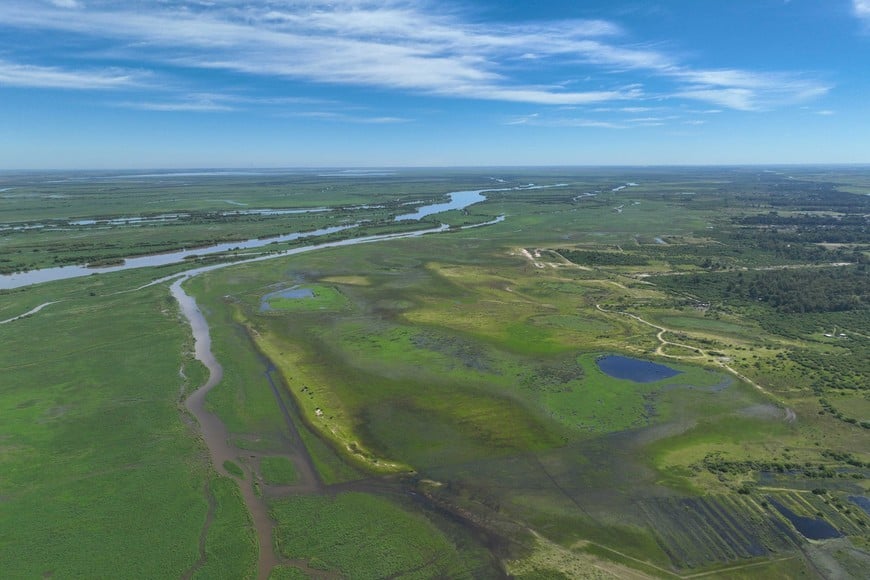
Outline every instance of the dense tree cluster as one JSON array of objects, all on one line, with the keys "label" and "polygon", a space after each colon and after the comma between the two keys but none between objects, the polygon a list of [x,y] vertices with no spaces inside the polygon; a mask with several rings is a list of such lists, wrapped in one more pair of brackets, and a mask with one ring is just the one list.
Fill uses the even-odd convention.
[{"label": "dense tree cluster", "polygon": [[647,259],[632,253],[615,251],[609,252],[566,249],[558,249],[557,252],[570,261],[580,265],[595,266],[644,266],[649,264]]},{"label": "dense tree cluster", "polygon": [[763,302],[783,313],[834,312],[864,309],[870,306],[870,276],[865,265],[850,267],[812,268],[731,272],[677,277],[660,276],[656,278],[656,284],[669,289],[693,294],[707,302]]},{"label": "dense tree cluster", "polygon": [[[761,472],[780,473],[795,473],[811,478],[827,478],[846,477],[863,479],[865,475],[859,471],[846,472],[829,465],[810,462],[793,462],[769,460],[726,460],[721,453],[708,453],[700,463],[695,465],[695,469],[703,469],[716,474],[744,474]],[[870,464],[857,460],[847,453],[839,454],[829,451],[826,458],[860,469],[870,467]]]}]

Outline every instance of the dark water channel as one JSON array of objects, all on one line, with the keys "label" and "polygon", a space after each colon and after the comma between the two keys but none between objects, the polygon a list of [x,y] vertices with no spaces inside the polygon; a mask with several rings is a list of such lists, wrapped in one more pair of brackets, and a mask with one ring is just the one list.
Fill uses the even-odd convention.
[{"label": "dark water channel", "polygon": [[682,373],[665,365],[644,360],[617,355],[607,355],[596,360],[596,364],[602,372],[611,377],[641,383],[649,383],[672,377]]},{"label": "dark water channel", "polygon": [[863,496],[849,496],[848,499],[859,507],[868,515],[870,515],[870,498]]}]

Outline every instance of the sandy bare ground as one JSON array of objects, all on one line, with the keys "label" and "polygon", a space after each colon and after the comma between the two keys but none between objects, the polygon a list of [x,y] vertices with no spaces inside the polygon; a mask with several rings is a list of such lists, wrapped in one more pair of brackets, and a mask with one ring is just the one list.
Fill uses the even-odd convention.
[{"label": "sandy bare ground", "polygon": [[536,268],[543,269],[544,265],[536,260],[528,250],[522,247],[519,252],[524,257],[532,263]]}]

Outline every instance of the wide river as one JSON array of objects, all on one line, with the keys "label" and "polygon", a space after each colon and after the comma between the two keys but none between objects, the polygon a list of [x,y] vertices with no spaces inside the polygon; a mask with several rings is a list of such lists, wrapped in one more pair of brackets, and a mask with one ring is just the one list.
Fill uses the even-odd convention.
[{"label": "wide river", "polygon": [[[307,232],[297,232],[274,237],[222,243],[209,246],[128,258],[121,264],[104,267],[89,267],[81,265],[74,265],[39,269],[9,274],[0,275],[0,290],[17,288],[41,283],[87,276],[94,274],[109,273],[138,268],[161,266],[180,263],[195,256],[201,256],[239,249],[249,249],[263,247],[271,244],[296,240],[305,237],[318,237],[358,227],[361,224],[349,224],[329,227]],[[432,204],[420,207],[414,213],[396,216],[395,221],[413,219],[418,220],[423,217],[453,209],[463,209],[475,203],[485,201],[484,193],[488,192],[555,187],[559,186],[531,186],[497,189],[489,189],[453,192],[448,194],[450,201],[445,203]],[[288,253],[272,254],[267,257],[280,257]],[[358,238],[361,242],[373,240],[369,238]],[[358,243],[353,240],[346,240],[351,243]],[[382,239],[389,239],[393,236],[388,236]]]}]

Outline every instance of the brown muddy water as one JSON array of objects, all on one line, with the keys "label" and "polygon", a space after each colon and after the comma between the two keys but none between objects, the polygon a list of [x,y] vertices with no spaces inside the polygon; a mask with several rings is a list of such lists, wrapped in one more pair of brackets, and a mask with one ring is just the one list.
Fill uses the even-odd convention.
[{"label": "brown muddy water", "polygon": [[[228,432],[225,426],[218,417],[205,408],[205,399],[211,389],[220,382],[223,376],[223,369],[212,352],[209,328],[204,316],[193,298],[184,292],[181,286],[186,277],[173,282],[170,291],[177,301],[183,315],[190,323],[195,343],[195,358],[204,364],[209,372],[209,379],[186,399],[185,405],[198,421],[203,439],[209,451],[215,470],[223,476],[234,478],[224,467],[224,461],[238,461],[242,451],[229,443]],[[256,495],[252,485],[240,482],[240,487],[244,501],[252,517],[259,544],[258,578],[267,579],[273,567],[281,563],[274,550],[272,539],[272,524],[265,501]]]}]

